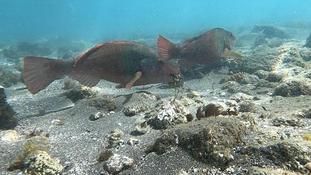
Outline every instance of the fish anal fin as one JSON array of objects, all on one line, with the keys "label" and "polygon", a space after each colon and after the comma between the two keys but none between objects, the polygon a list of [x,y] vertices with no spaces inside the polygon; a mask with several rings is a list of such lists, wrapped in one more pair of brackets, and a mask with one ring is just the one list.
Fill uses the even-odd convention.
[{"label": "fish anal fin", "polygon": [[98,78],[98,77],[91,74],[89,74],[81,72],[73,72],[68,76],[71,78],[78,81],[81,84],[89,87],[93,87],[97,85],[100,80],[100,78]]}]

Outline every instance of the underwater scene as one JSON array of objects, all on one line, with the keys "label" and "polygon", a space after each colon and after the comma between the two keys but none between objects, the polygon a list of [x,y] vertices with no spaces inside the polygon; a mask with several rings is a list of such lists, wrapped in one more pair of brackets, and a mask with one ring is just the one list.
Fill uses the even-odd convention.
[{"label": "underwater scene", "polygon": [[0,0],[0,175],[212,175],[311,175],[311,0],[164,0]]}]

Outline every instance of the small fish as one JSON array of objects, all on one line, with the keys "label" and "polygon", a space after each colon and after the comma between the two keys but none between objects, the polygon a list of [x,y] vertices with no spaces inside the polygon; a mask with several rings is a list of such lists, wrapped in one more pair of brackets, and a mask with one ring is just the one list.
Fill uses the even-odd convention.
[{"label": "small fish", "polygon": [[125,41],[114,41],[97,45],[79,56],[73,60],[69,61],[41,57],[29,56],[24,58],[24,73],[23,71],[24,81],[28,89],[33,95],[45,88],[56,79],[60,79],[66,75],[86,86],[93,87],[102,79],[117,83],[122,87],[130,88],[136,85],[142,85],[162,82],[167,83],[175,76],[179,76],[179,69],[167,59],[158,59],[156,53],[146,46],[135,42]]},{"label": "small fish", "polygon": [[190,67],[196,64],[209,64],[214,62],[222,58],[231,57],[238,58],[242,57],[241,55],[232,51],[235,40],[235,38],[232,33],[221,28],[215,28],[198,36],[190,39],[180,44],[176,45],[171,42],[167,39],[160,35],[157,40],[158,54],[161,58],[166,59],[172,58],[179,59],[183,65]]}]

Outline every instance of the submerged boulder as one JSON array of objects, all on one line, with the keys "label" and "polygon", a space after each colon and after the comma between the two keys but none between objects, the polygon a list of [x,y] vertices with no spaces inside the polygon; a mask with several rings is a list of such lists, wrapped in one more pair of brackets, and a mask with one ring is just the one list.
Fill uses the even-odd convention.
[{"label": "submerged boulder", "polygon": [[265,26],[255,25],[252,30],[253,33],[258,33],[264,36],[264,38],[279,38],[284,39],[289,38],[289,35],[285,32],[282,30],[272,26]]},{"label": "submerged boulder", "polygon": [[293,96],[307,95],[311,95],[311,84],[307,82],[302,81],[298,81],[294,80],[292,81],[291,81],[283,83],[276,87],[273,93],[273,95],[277,95],[286,97]]},{"label": "submerged boulder", "polygon": [[303,173],[304,174],[306,173],[306,169],[303,166],[309,162],[311,157],[310,151],[310,147],[305,147],[298,143],[294,143],[290,141],[286,141],[277,143],[269,145],[257,147],[250,147],[244,148],[236,152],[241,156],[245,156],[246,159],[239,159],[242,160],[246,160],[245,165],[254,162],[258,162],[255,164],[262,167],[271,166],[275,166],[294,171]]},{"label": "submerged boulder", "polygon": [[15,113],[11,107],[6,101],[6,96],[4,90],[4,89],[1,85],[0,88],[0,130],[3,129],[10,129],[14,128],[17,124],[17,120],[14,116]]},{"label": "submerged boulder", "polygon": [[108,172],[112,174],[117,174],[124,170],[131,168],[134,164],[134,160],[131,158],[125,156],[117,155],[119,154],[114,154],[106,161],[104,165],[104,169]]},{"label": "submerged boulder", "polygon": [[311,33],[308,38],[307,37],[306,42],[304,46],[305,47],[311,48]]},{"label": "submerged boulder", "polygon": [[196,159],[205,162],[211,163],[217,166],[223,166],[225,165],[234,159],[232,152],[235,147],[243,144],[243,138],[247,132],[247,127],[241,122],[235,118],[219,117],[211,117],[187,124],[180,125],[167,131],[159,138],[155,142],[146,152],[155,152],[158,154],[162,154],[170,150],[170,147],[175,146],[180,147],[186,151]]},{"label": "submerged boulder", "polygon": [[133,116],[141,112],[146,112],[144,111],[150,110],[154,107],[157,100],[157,98],[155,95],[143,92],[139,93],[135,93],[132,95],[131,96],[127,103],[124,106],[124,107],[123,111],[126,116]]},{"label": "submerged boulder", "polygon": [[192,121],[194,117],[193,118],[193,114],[198,106],[202,104],[202,101],[198,98],[181,97],[180,99],[164,99],[159,102],[154,108],[155,109],[150,110],[145,113],[145,118],[148,119],[147,123],[154,129],[167,129],[171,127],[169,126],[174,126],[182,123],[186,123]]},{"label": "submerged boulder", "polygon": [[23,171],[24,173],[28,174],[53,175],[57,175],[61,174],[64,168],[61,164],[59,160],[50,156],[48,152],[50,147],[48,137],[40,135],[38,136],[34,136],[27,139],[23,145],[21,151],[10,165],[8,169],[9,171],[13,171],[18,169]]},{"label": "submerged boulder", "polygon": [[235,62],[231,62],[233,63],[229,65],[231,71],[235,73],[240,72],[244,72],[252,74],[257,71],[260,70],[268,71],[272,71],[273,67],[277,62],[278,60],[276,59],[278,55],[278,54],[277,50],[266,46],[267,47],[257,47],[249,53],[246,57]]}]

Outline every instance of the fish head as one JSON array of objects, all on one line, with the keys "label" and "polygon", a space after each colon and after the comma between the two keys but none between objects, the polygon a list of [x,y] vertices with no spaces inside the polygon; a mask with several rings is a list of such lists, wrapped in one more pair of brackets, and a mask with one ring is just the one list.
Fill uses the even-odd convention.
[{"label": "fish head", "polygon": [[175,61],[177,60],[148,60],[142,63],[142,69],[145,75],[146,76],[150,79],[153,79],[158,80],[165,83],[169,83],[173,81],[176,81],[181,75],[179,67],[177,62]]},{"label": "fish head", "polygon": [[229,31],[225,31],[223,35],[224,39],[223,41],[224,43],[224,49],[232,50],[234,46],[236,39],[234,35],[230,32]]},{"label": "fish head", "polygon": [[164,75],[172,77],[177,76],[180,74],[179,64],[178,66],[177,60],[167,60],[169,61],[163,60],[158,60],[158,63],[160,67],[161,71]]}]

